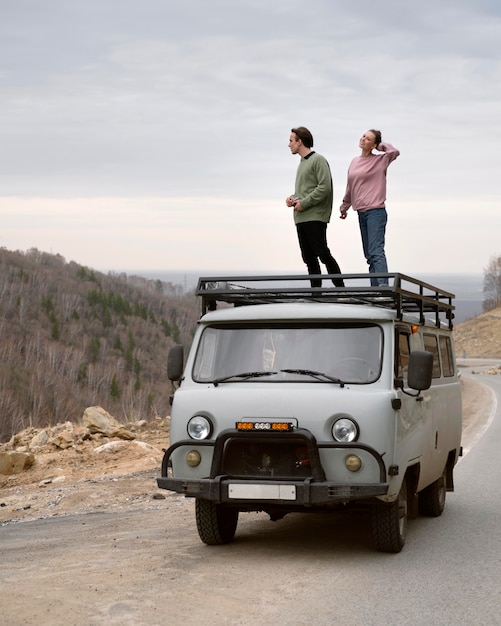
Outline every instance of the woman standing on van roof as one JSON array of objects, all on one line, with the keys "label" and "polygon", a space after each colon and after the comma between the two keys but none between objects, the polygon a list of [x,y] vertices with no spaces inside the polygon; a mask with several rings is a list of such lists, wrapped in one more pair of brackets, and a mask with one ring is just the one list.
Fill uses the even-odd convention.
[{"label": "woman standing on van roof", "polygon": [[[388,143],[382,143],[381,131],[372,129],[365,132],[358,143],[361,150],[361,155],[353,159],[349,167],[346,191],[340,209],[340,218],[345,219],[350,205],[358,214],[359,223],[364,254],[368,264],[370,273],[384,273],[388,272],[387,262],[385,252],[385,234],[387,219],[387,214],[385,206],[386,196],[386,174],[389,164],[399,156],[400,152],[395,147]],[[379,278],[370,280],[372,286],[388,283],[387,279]]]}]

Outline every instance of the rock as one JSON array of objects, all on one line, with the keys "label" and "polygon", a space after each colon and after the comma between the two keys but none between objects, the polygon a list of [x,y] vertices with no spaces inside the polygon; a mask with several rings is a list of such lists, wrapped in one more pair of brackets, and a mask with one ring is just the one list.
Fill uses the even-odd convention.
[{"label": "rock", "polygon": [[9,475],[18,474],[32,466],[35,460],[34,454],[30,453],[14,451],[9,451],[5,452],[0,452],[0,474]]},{"label": "rock", "polygon": [[129,431],[105,410],[100,407],[88,407],[85,411],[82,420],[83,425],[88,428],[91,434],[99,433],[111,437],[119,437],[120,439],[131,440],[135,439],[135,435]]},{"label": "rock", "polygon": [[20,447],[25,447],[38,432],[35,428],[30,427],[12,436],[8,443],[4,445],[6,449],[15,450]]},{"label": "rock", "polygon": [[50,438],[50,443],[61,449],[66,449],[72,447],[74,444],[74,434],[66,431],[63,431],[51,439]]},{"label": "rock", "polygon": [[94,452],[98,454],[105,453],[116,453],[127,448],[128,444],[123,441],[112,441],[95,448]]},{"label": "rock", "polygon": [[155,455],[160,455],[161,451],[147,443],[140,441],[124,442],[126,441],[112,441],[97,447],[93,449],[96,454],[107,453],[115,453],[119,452],[123,450],[131,449],[131,446],[135,446],[136,450],[139,448],[146,453],[148,453]]},{"label": "rock", "polygon": [[43,429],[34,436],[31,440],[29,446],[31,450],[39,449],[43,447],[48,444],[49,440],[49,436],[47,430]]},{"label": "rock", "polygon": [[134,441],[133,444],[146,452],[156,454],[162,454],[160,450],[149,444],[142,441]]}]

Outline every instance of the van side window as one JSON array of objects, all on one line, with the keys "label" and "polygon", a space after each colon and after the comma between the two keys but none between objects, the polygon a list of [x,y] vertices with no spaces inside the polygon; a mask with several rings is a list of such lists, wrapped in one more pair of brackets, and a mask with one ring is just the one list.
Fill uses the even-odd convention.
[{"label": "van side window", "polygon": [[410,350],[409,343],[409,333],[398,330],[397,352],[395,362],[395,373],[396,377],[402,378],[406,378],[407,374]]},{"label": "van side window", "polygon": [[452,377],[454,374],[454,364],[452,351],[452,347],[450,337],[443,335],[439,336],[439,343],[442,362],[443,373],[445,377]]},{"label": "van side window", "polygon": [[424,333],[423,338],[424,346],[425,350],[431,352],[433,356],[433,367],[432,378],[440,378],[441,374],[437,337],[435,335],[425,334]]}]

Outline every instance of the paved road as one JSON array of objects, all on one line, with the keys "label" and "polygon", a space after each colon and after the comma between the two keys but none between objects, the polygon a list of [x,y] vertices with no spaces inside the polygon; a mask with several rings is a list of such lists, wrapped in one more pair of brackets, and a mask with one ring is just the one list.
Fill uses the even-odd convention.
[{"label": "paved road", "polygon": [[[166,509],[128,514],[109,513],[27,522],[0,528],[0,622],[6,626],[29,625],[182,625],[356,625],[496,625],[501,623],[501,525],[500,520],[501,418],[499,401],[487,432],[456,467],[456,492],[447,496],[446,508],[441,518],[411,520],[406,545],[400,554],[381,554],[372,550],[368,521],[364,515],[291,515],[273,524],[264,515],[243,515],[233,544],[211,548],[200,543],[194,523],[192,502],[177,496],[166,499]],[[501,377],[475,376],[501,396]]]}]

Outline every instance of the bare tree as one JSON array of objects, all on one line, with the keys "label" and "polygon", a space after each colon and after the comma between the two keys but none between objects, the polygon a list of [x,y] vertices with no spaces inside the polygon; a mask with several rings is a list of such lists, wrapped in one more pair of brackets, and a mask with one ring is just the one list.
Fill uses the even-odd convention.
[{"label": "bare tree", "polygon": [[485,312],[501,306],[501,256],[497,257],[491,257],[488,267],[484,271],[484,284],[483,289],[484,297],[483,308]]},{"label": "bare tree", "polygon": [[[165,365],[169,348],[177,341],[189,347],[199,314],[199,307],[194,294],[174,295],[172,290],[165,289],[165,284],[139,277],[131,280],[124,274],[110,276],[34,249],[27,252],[12,252],[0,247],[0,441],[4,441],[21,429],[29,426],[36,428],[67,420],[78,421],[86,407],[99,404],[119,419],[153,418],[158,414],[167,414],[170,390],[166,380]],[[114,393],[110,395],[110,386],[115,377]]]}]

